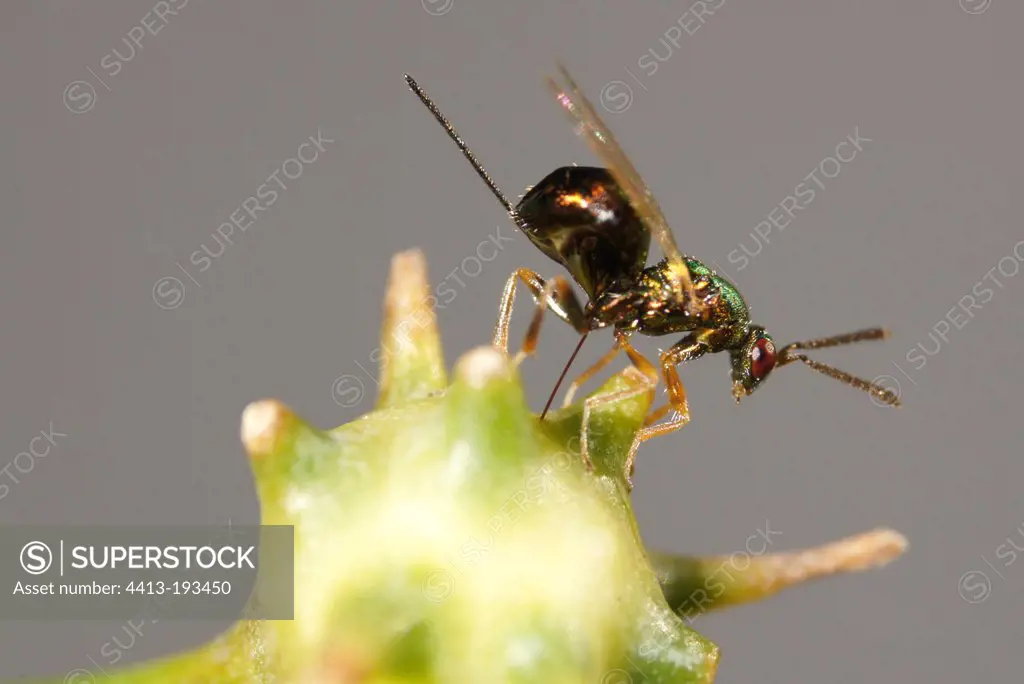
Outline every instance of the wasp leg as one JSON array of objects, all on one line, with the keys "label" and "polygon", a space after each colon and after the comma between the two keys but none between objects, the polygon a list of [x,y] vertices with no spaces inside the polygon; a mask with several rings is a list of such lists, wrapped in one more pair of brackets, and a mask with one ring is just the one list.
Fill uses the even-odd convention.
[{"label": "wasp leg", "polygon": [[563,408],[569,406],[580,387],[587,381],[611,362],[621,350],[625,350],[631,361],[644,375],[657,381],[658,376],[653,364],[644,357],[629,344],[627,333],[617,332],[615,344],[609,351],[590,367],[578,375],[572,382],[567,390],[563,403]]},{"label": "wasp leg", "polygon": [[645,419],[644,424],[645,427],[655,424],[665,416],[672,408],[672,403],[666,403],[666,404],[657,409],[652,411]]},{"label": "wasp leg", "polygon": [[[508,353],[508,335],[518,281],[522,282],[529,290],[538,303],[539,311],[533,318],[542,317],[544,309],[549,308],[559,318],[572,326],[581,333],[588,330],[583,310],[569,284],[564,278],[556,277],[552,279],[552,286],[549,292],[544,293],[548,283],[534,271],[524,268],[519,268],[509,277],[503,292],[493,338],[493,345],[503,353]],[[536,339],[539,334],[540,323],[535,320],[532,324],[523,347],[527,354],[532,352],[536,345]]]},{"label": "wasp leg", "polygon": [[589,453],[589,444],[590,430],[589,425],[592,412],[603,406],[619,402],[631,398],[640,394],[653,392],[657,381],[652,379],[634,367],[626,368],[626,372],[634,373],[642,383],[640,387],[589,397],[583,401],[583,406],[580,443],[581,458],[588,470],[593,471],[594,465]]},{"label": "wasp leg", "polygon": [[[617,332],[615,347],[596,364],[585,372],[588,377],[605,365],[621,350],[625,351],[633,366],[633,370],[643,382],[643,386],[633,389],[610,393],[587,398],[584,402],[580,443],[581,447],[581,456],[588,469],[593,470],[593,463],[588,451],[590,414],[598,407],[623,400],[646,392],[653,398],[658,380],[658,372],[654,365],[630,345],[627,333]],[[629,478],[629,472],[627,468],[627,482],[631,488],[632,484]],[[635,451],[635,442],[630,451],[630,459]]]},{"label": "wasp leg", "polygon": [[617,343],[595,363],[590,367],[581,373],[572,381],[567,390],[563,402],[563,408],[569,406],[572,402],[576,393],[584,383],[610,363],[621,351],[621,347]]},{"label": "wasp leg", "polygon": [[[660,357],[661,370],[669,400],[667,404],[651,412],[645,420],[645,426],[638,431],[628,453],[625,466],[627,485],[632,489],[632,477],[635,466],[635,456],[640,444],[652,438],[677,431],[686,425],[691,418],[685,388],[676,369],[678,364],[698,358],[709,352],[711,348],[707,341],[697,334],[691,334],[664,352]],[[656,424],[669,411],[673,412],[672,417],[666,423]]]},{"label": "wasp leg", "polygon": [[539,295],[535,296],[536,303],[534,312],[520,348],[513,360],[513,366],[517,366],[528,356],[534,354],[539,339],[540,331],[545,313],[557,291],[556,288],[565,289],[568,284],[557,276],[547,282]]}]

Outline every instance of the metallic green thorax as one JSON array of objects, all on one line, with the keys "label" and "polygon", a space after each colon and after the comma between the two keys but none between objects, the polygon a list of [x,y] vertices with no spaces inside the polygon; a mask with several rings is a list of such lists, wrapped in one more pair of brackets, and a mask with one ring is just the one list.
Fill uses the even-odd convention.
[{"label": "metallic green thorax", "polygon": [[735,285],[725,278],[717,274],[704,263],[692,257],[686,257],[685,260],[695,287],[695,292],[708,304],[706,316],[698,318],[690,316],[669,304],[673,299],[671,265],[663,260],[643,271],[638,286],[645,293],[647,304],[635,325],[636,331],[649,335],[657,335],[713,329],[721,332],[713,338],[715,351],[722,351],[741,345],[746,337],[749,321],[749,309],[744,299]]},{"label": "metallic green thorax", "polygon": [[686,264],[695,279],[705,278],[710,280],[711,286],[719,291],[724,305],[729,314],[730,319],[736,322],[747,322],[749,318],[748,306],[737,288],[734,284],[708,267],[703,262],[691,257],[686,257]]}]

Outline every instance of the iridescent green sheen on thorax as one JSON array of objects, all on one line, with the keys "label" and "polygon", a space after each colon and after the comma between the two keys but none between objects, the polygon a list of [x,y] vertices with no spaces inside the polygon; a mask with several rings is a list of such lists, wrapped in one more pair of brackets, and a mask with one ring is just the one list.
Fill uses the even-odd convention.
[{"label": "iridescent green sheen on thorax", "polygon": [[697,293],[708,303],[706,316],[699,319],[688,315],[683,308],[669,306],[675,295],[671,273],[672,266],[664,260],[643,270],[637,286],[645,293],[647,301],[646,310],[636,323],[635,329],[643,334],[656,336],[677,333],[713,330],[717,332],[707,340],[715,352],[732,349],[742,345],[746,337],[749,324],[749,309],[744,299],[735,285],[709,268],[706,264],[692,257],[685,257],[686,266],[689,270]]},{"label": "iridescent green sheen on thorax", "polygon": [[749,308],[736,286],[729,280],[719,275],[702,262],[692,257],[685,257],[686,263],[694,279],[708,278],[712,286],[718,290],[729,319],[739,324],[749,323]]}]

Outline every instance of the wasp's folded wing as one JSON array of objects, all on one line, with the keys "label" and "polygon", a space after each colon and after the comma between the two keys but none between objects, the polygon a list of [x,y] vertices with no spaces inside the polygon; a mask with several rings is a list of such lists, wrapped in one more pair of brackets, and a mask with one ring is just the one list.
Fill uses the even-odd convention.
[{"label": "wasp's folded wing", "polygon": [[674,270],[680,277],[681,295],[692,304],[698,301],[693,296],[693,284],[681,252],[676,244],[663,213],[653,195],[612,134],[564,66],[558,65],[560,73],[566,83],[565,87],[559,86],[550,76],[546,81],[560,104],[577,126],[577,133],[583,136],[595,154],[601,159],[624,192],[643,223],[659,242],[666,258],[685,267]]}]

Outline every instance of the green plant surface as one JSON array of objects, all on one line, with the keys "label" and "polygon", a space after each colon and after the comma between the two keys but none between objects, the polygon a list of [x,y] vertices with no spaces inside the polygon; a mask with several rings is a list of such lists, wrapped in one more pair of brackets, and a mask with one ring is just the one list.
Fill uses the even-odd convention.
[{"label": "green plant surface", "polygon": [[900,554],[906,543],[896,532],[880,530],[807,551],[759,555],[720,573],[731,557],[693,558],[646,552],[636,523],[624,471],[626,453],[654,398],[630,368],[612,377],[592,394],[619,393],[621,398],[592,411],[589,426],[592,472],[578,455],[583,406],[578,402],[538,420],[526,402],[514,362],[490,345],[466,352],[447,378],[422,255],[415,251],[395,255],[382,324],[381,390],[375,410],[337,429],[317,430],[274,399],[252,403],[243,412],[241,437],[252,463],[264,523],[295,526],[295,620],[287,621],[243,620],[213,641],[195,650],[127,668],[104,680],[114,684],[285,683],[447,684],[713,682],[720,648],[689,626],[700,612],[758,599],[807,579],[880,565]]}]

